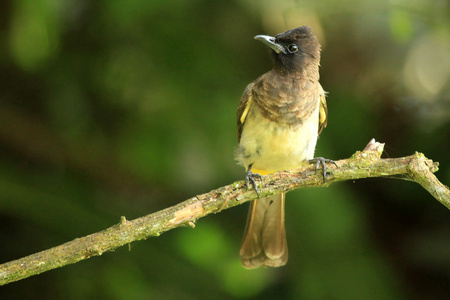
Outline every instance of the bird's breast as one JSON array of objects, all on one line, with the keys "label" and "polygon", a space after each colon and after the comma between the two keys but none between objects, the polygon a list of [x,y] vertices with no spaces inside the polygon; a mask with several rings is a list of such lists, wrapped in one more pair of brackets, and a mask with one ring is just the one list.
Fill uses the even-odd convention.
[{"label": "bird's breast", "polygon": [[319,95],[318,82],[313,82],[306,79],[299,80],[295,79],[278,78],[277,77],[259,81],[253,91],[253,96],[255,103],[264,118],[277,123],[283,123],[294,126],[302,123],[312,115],[317,109],[319,105]]},{"label": "bird's breast", "polygon": [[244,125],[238,149],[236,155],[236,160],[246,168],[252,163],[252,169],[262,170],[266,173],[296,168],[302,165],[305,160],[313,158],[318,132],[318,108],[313,111],[299,123],[291,124],[271,120],[265,116],[262,110],[255,106],[250,112]]}]

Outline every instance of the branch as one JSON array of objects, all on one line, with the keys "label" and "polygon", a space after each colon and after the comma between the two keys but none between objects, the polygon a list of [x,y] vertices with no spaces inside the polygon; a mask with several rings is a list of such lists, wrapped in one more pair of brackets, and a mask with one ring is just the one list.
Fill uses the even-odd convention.
[{"label": "branch", "polygon": [[[234,183],[194,197],[176,205],[149,215],[129,221],[122,217],[120,223],[104,230],[66,243],[59,246],[0,265],[0,286],[95,256],[101,255],[105,252],[136,241],[159,235],[174,228],[188,225],[194,227],[196,220],[212,213],[216,213],[257,198],[253,189],[247,190],[244,181],[239,181]],[[438,170],[438,163],[426,158],[422,153],[416,153],[408,157],[380,159],[384,145],[372,140],[363,151],[356,152],[351,158],[336,161],[336,166],[330,165],[327,169],[329,173],[325,182],[312,166],[307,166],[293,170],[279,172],[264,176],[262,185],[259,189],[261,197],[301,188],[327,186],[335,182],[373,177],[397,177],[417,182],[441,203],[450,209],[450,190],[445,186],[432,174]]]}]

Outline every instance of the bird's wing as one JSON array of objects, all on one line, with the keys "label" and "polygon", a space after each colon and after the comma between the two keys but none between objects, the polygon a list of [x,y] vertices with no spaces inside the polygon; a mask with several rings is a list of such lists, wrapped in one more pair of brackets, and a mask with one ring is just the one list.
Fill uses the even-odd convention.
[{"label": "bird's wing", "polygon": [[319,117],[319,121],[318,134],[320,134],[324,127],[325,128],[327,126],[328,114],[327,106],[326,101],[326,94],[324,90],[320,87],[320,98]]},{"label": "bird's wing", "polygon": [[238,107],[237,114],[237,129],[238,141],[240,141],[241,136],[244,124],[253,102],[252,89],[254,84],[252,81],[246,88],[242,96]]}]

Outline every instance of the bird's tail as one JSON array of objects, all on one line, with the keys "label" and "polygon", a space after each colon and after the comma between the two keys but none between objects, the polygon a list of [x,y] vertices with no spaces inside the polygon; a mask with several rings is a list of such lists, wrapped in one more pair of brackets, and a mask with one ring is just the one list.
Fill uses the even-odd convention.
[{"label": "bird's tail", "polygon": [[240,251],[241,260],[244,267],[250,269],[257,268],[261,266],[279,267],[286,264],[288,257],[288,253],[285,229],[284,221],[285,215],[285,193],[282,193],[255,200],[251,202],[245,231]]}]

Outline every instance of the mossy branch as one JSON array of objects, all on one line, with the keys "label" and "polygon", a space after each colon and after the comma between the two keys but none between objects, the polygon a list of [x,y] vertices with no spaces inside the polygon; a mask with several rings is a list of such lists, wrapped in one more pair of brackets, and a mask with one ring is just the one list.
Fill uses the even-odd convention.
[{"label": "mossy branch", "polygon": [[[171,229],[182,226],[195,226],[196,220],[210,214],[256,199],[256,194],[253,189],[247,190],[244,181],[240,181],[191,198],[179,204],[143,217],[128,221],[123,216],[118,224],[104,230],[66,243],[59,246],[0,265],[0,286],[95,256],[99,256],[106,252],[127,244],[150,237],[159,235]],[[334,182],[374,177],[395,177],[415,181],[423,187],[435,198],[450,210],[450,190],[445,186],[432,174],[438,170],[438,163],[426,158],[422,153],[416,153],[408,157],[380,159],[385,145],[371,140],[363,151],[356,152],[351,158],[336,161],[336,166],[330,164],[327,169],[328,175],[325,183],[313,166],[306,166],[295,170],[279,172],[265,176],[259,190],[262,197],[283,191],[287,192],[294,189],[327,186]]]}]

